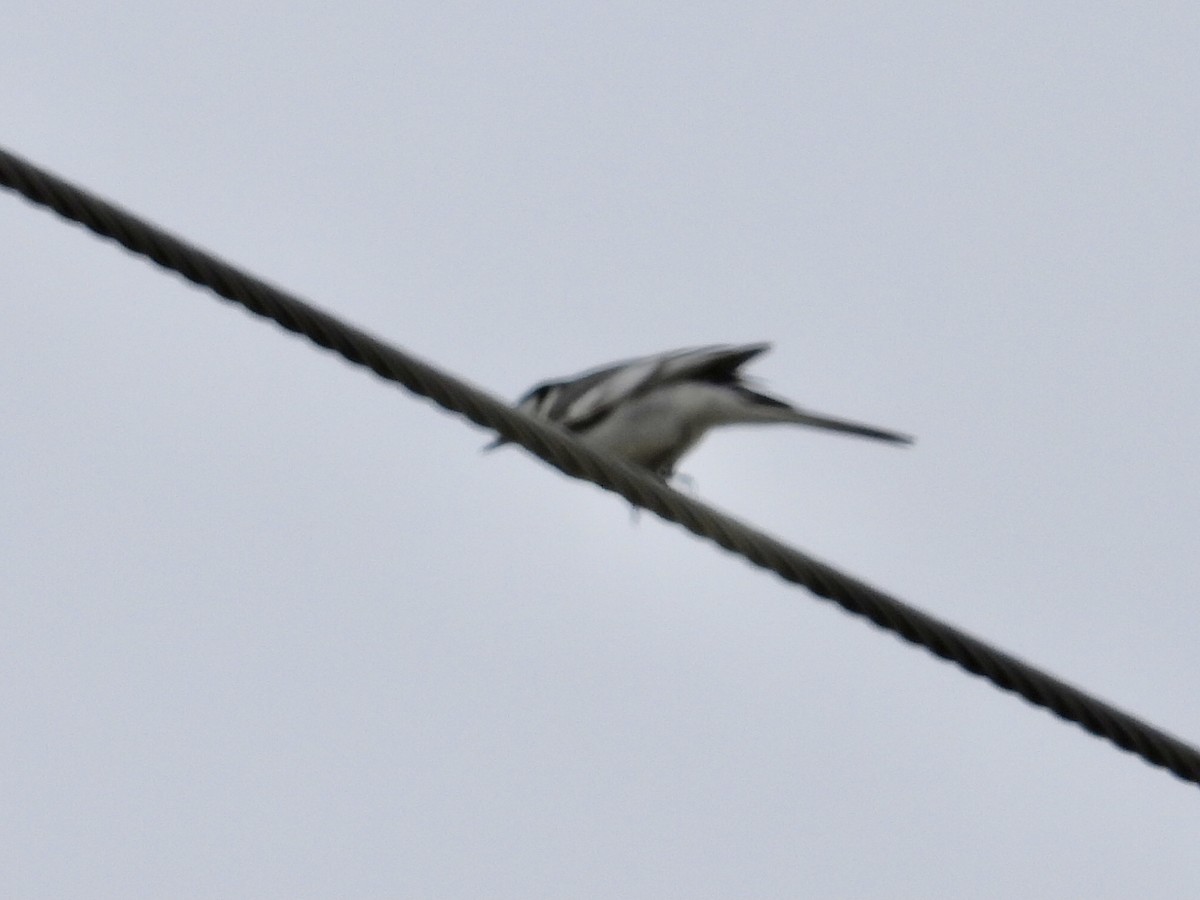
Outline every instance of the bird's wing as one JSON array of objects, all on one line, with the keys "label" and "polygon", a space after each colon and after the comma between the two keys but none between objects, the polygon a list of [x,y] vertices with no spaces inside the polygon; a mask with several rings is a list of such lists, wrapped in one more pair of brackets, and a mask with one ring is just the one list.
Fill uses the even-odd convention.
[{"label": "bird's wing", "polygon": [[582,430],[602,420],[619,404],[668,384],[688,380],[726,383],[736,380],[738,368],[770,347],[768,343],[738,346],[717,345],[679,350],[617,363],[561,383],[562,389],[550,413],[550,418],[573,430]]},{"label": "bird's wing", "polygon": [[661,363],[654,386],[684,380],[693,380],[714,383],[728,383],[737,380],[739,368],[751,359],[767,351],[771,347],[767,342],[739,346],[717,345],[678,351],[658,356]]}]

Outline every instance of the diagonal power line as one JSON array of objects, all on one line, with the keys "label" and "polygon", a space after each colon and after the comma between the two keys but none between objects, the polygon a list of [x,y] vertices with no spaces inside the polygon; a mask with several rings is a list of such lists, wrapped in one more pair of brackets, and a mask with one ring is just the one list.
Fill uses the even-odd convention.
[{"label": "diagonal power line", "polygon": [[563,431],[528,417],[478,389],[201,250],[139,218],[0,148],[0,184],[210,290],[388,379],[518,443],[564,473],[596,483],[718,545],[886,629],[1039,706],[1188,781],[1200,785],[1200,750],[994,647],[667,486],[644,471],[593,451]]}]

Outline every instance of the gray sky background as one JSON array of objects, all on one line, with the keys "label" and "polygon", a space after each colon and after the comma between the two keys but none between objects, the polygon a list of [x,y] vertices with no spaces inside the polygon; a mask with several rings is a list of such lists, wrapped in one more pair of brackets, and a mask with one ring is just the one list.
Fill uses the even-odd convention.
[{"label": "gray sky background", "polygon": [[[1199,448],[1200,8],[1193,3],[184,4],[91,2],[9,10],[0,73],[4,144],[377,334],[503,395],[609,360],[699,343],[773,340],[776,350],[753,367],[776,392],[819,410],[917,434],[911,450],[791,429],[724,431],[684,462],[700,496],[1193,742],[1200,741],[1200,495],[1195,462]],[[0,514],[4,595],[0,607],[0,867],[9,897],[1068,897],[1188,896],[1200,890],[1200,796],[1194,788],[691,537],[513,451],[480,455],[486,434],[10,196],[3,197]]]}]

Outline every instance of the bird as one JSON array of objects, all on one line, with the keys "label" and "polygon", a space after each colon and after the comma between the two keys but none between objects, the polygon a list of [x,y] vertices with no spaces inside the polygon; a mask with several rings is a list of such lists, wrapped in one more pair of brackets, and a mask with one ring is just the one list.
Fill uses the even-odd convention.
[{"label": "bird", "polygon": [[[739,345],[714,345],[676,350],[605,365],[571,377],[540,383],[525,393],[515,404],[517,409],[536,418],[559,425],[596,450],[610,454],[649,471],[665,481],[673,477],[679,461],[714,427],[744,424],[797,424],[904,445],[914,441],[909,435],[807,411],[756,389],[740,371],[745,364],[771,349],[768,342]],[[483,449],[489,450],[510,442],[501,436]]]}]

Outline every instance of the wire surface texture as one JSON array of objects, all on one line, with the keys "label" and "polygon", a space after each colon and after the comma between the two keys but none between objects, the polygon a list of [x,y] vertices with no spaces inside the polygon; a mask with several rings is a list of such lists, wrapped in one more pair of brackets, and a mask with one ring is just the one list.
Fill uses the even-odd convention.
[{"label": "wire surface texture", "polygon": [[197,248],[126,211],[0,148],[0,184],[210,290],[406,388],[519,444],[568,475],[592,481],[722,547],[886,629],[1039,706],[1188,781],[1200,785],[1200,750],[1014,657],[667,486],[642,470],[592,451],[565,432],[528,417],[482,391]]}]

